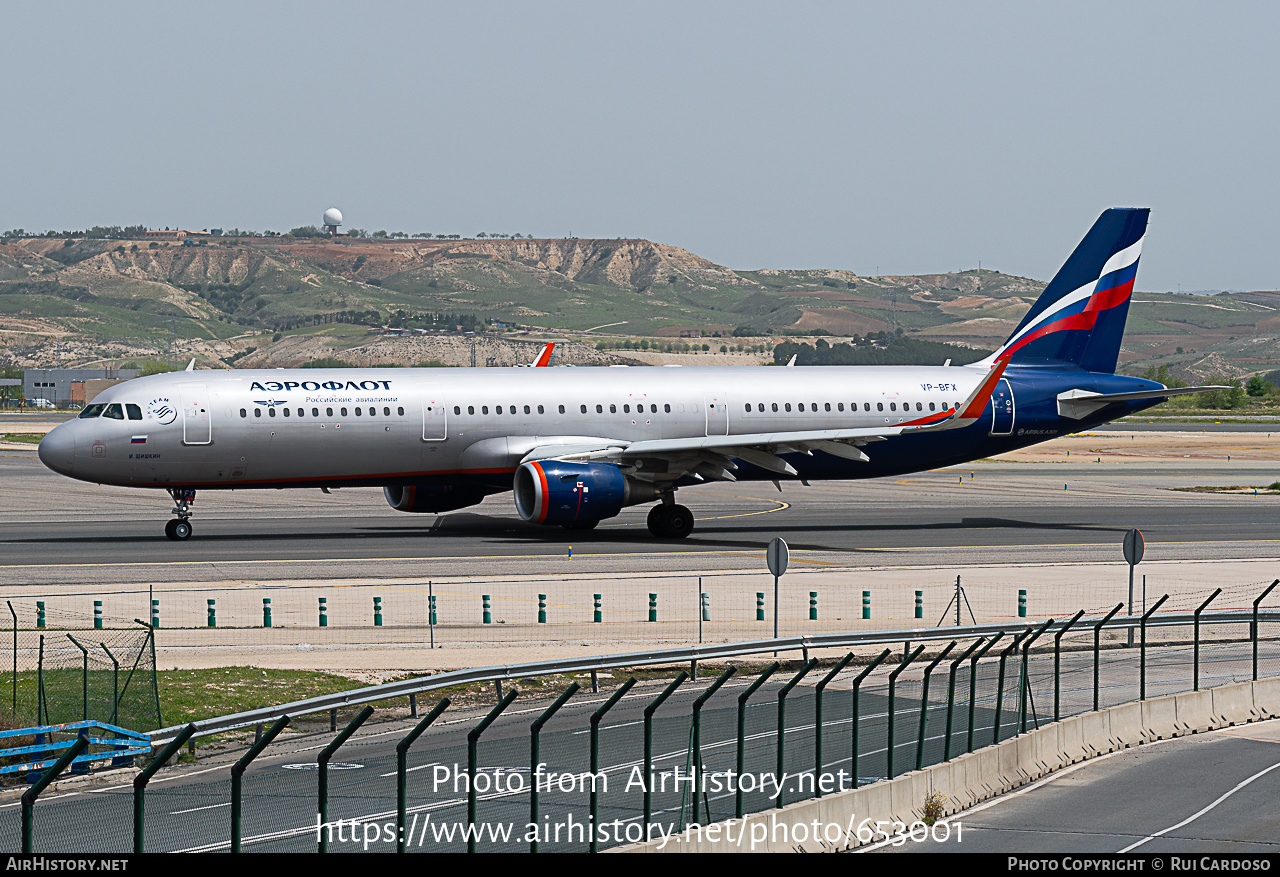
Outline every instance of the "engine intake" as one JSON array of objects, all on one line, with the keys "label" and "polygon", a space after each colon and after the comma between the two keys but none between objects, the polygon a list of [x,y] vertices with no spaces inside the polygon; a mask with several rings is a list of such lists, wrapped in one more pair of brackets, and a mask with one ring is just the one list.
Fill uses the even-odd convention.
[{"label": "engine intake", "polygon": [[550,525],[558,525],[593,521],[616,516],[623,507],[649,501],[657,497],[654,485],[628,478],[616,465],[601,463],[571,463],[551,461],[531,461],[523,464],[516,471],[514,482],[514,497],[518,514],[527,522]]}]

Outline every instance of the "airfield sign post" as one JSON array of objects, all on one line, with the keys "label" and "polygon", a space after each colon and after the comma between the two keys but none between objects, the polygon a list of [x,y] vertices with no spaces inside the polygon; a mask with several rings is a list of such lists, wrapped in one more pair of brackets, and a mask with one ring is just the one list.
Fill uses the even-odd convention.
[{"label": "airfield sign post", "polygon": [[[1131,617],[1134,612],[1134,570],[1137,564],[1142,561],[1145,549],[1145,542],[1142,532],[1136,528],[1128,530],[1123,541],[1123,549],[1124,557],[1129,566],[1128,613]],[[1128,631],[1128,646],[1132,647],[1134,643],[1134,634],[1131,626]]]},{"label": "airfield sign post", "polygon": [[777,639],[779,635],[779,579],[786,572],[789,561],[789,549],[786,542],[782,538],[776,537],[768,545],[766,555],[768,568],[774,577],[774,638]]}]

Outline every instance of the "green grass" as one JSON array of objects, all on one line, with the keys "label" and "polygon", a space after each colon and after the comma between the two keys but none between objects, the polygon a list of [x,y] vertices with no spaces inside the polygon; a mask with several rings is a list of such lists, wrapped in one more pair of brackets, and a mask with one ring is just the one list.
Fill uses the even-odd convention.
[{"label": "green grass", "polygon": [[158,686],[164,723],[169,726],[245,711],[362,687],[360,683],[339,675],[321,672],[268,669],[253,667],[236,666],[209,669],[159,671]]},{"label": "green grass", "polygon": [[24,443],[29,444],[38,445],[44,436],[44,434],[19,434],[7,433],[0,436],[6,442]]}]

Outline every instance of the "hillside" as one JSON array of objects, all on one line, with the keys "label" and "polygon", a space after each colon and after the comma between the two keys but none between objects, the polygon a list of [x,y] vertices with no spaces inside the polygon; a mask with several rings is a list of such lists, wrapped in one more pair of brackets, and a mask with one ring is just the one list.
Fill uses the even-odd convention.
[{"label": "hillside", "polygon": [[[473,329],[492,319],[534,328],[527,334],[499,339],[491,326],[478,357],[520,361],[523,341],[547,337],[586,342],[562,347],[560,362],[660,361],[667,356],[694,356],[656,350],[634,358],[593,349],[601,336],[676,339],[691,335],[758,335],[757,342],[804,334],[863,335],[900,329],[916,338],[990,349],[1005,338],[1044,287],[1042,282],[987,270],[937,275],[865,277],[841,270],[731,270],[676,247],[642,240],[526,239],[455,240],[213,238],[196,246],[157,242],[38,238],[0,243],[0,362],[25,366],[116,361],[141,357],[198,358],[203,364],[295,365],[313,358],[335,357],[372,362],[470,362],[472,343],[455,331],[461,320]],[[1214,297],[1142,293],[1135,295],[1123,357],[1129,371],[1161,363],[1192,379],[1227,369],[1238,374],[1280,366],[1280,293],[1263,292]],[[369,328],[388,324],[429,331],[412,339],[387,337]],[[732,362],[768,361],[757,351],[729,351]],[[720,357],[718,341],[708,353]]]}]

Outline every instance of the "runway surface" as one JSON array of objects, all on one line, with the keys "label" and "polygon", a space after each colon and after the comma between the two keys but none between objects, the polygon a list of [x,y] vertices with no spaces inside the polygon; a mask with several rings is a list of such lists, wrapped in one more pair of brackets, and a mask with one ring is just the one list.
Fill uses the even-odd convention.
[{"label": "runway surface", "polygon": [[1083,455],[1055,460],[1046,455],[1029,462],[996,460],[891,479],[815,484],[713,484],[681,491],[680,500],[695,511],[697,529],[686,540],[655,540],[644,525],[647,506],[633,507],[589,532],[532,526],[518,520],[509,494],[491,497],[478,507],[439,516],[401,514],[388,507],[378,489],[203,492],[194,506],[194,537],[187,543],[172,543],[161,533],[172,503],[163,492],[91,485],[58,476],[42,467],[33,451],[0,450],[0,478],[7,514],[0,524],[0,585],[40,581],[90,580],[106,567],[147,580],[173,576],[226,578],[250,569],[263,580],[391,575],[397,565],[411,564],[415,575],[455,575],[463,562],[468,575],[518,575],[532,558],[564,557],[571,545],[578,570],[630,572],[759,567],[759,550],[775,535],[787,539],[796,557],[822,563],[856,566],[1116,561],[1123,533],[1133,526],[1144,530],[1150,560],[1280,557],[1280,495],[1191,494],[1175,488],[1269,484],[1280,478],[1280,436],[1272,455],[1270,439],[1244,459],[1225,444],[1179,460]]}]

